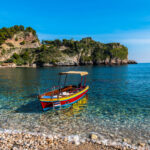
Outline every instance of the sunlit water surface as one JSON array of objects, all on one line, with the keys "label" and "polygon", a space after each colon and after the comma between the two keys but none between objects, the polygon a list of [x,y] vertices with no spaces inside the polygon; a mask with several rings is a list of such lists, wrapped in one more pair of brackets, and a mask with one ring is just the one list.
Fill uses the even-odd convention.
[{"label": "sunlit water surface", "polygon": [[[104,138],[113,140],[126,138],[130,139],[132,143],[137,143],[138,141],[147,143],[150,139],[150,64],[137,64],[139,65],[116,66],[99,66],[63,67],[41,68],[0,68],[0,129],[6,129],[17,130],[21,131],[40,132],[49,134],[60,133],[63,135],[68,135],[77,134],[88,137],[91,132],[95,132],[100,134]],[[56,111],[51,110],[46,112],[42,111],[40,103],[37,98],[38,93],[41,93],[52,86],[57,85],[58,75],[60,71],[77,70],[88,71],[87,83],[89,84],[90,88],[87,96],[71,107],[62,110]],[[69,76],[68,83],[72,83],[75,84],[81,78],[78,76]]]}]

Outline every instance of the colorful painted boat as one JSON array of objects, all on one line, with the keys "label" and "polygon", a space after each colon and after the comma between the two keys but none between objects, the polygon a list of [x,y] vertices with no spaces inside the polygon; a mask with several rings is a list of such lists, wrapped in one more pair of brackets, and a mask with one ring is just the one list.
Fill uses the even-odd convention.
[{"label": "colorful painted boat", "polygon": [[[63,72],[59,73],[60,77],[59,80],[59,84],[61,80],[61,76],[63,75],[67,76],[65,78],[64,85],[64,87],[62,88],[60,88],[60,84],[59,86],[58,85],[58,89],[53,90],[40,95],[38,97],[41,103],[41,105],[44,111],[45,111],[51,108],[55,108],[60,107],[67,106],[71,105],[75,103],[79,100],[83,98],[87,92],[89,88],[90,87],[86,85],[86,75],[88,75],[88,72],[76,71],[69,71],[67,72]],[[67,77],[69,74],[77,74],[81,76],[81,82],[77,85],[71,85],[65,86],[67,78]]]}]

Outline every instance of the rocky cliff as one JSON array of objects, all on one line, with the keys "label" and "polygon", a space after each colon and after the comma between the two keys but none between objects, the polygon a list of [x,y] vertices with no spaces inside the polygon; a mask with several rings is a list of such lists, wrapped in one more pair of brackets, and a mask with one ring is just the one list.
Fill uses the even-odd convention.
[{"label": "rocky cliff", "polygon": [[15,64],[20,66],[24,65],[29,66],[37,66],[35,65],[44,66],[52,66],[56,65],[60,66],[81,65],[96,65],[103,64],[108,65],[117,64],[115,65],[122,64],[126,64],[131,63],[129,64],[137,63],[134,61],[128,61],[128,49],[124,46],[119,43],[110,43],[106,44],[95,41],[91,37],[84,38],[79,41],[63,39],[62,41],[57,39],[53,41],[43,41],[40,43],[36,34],[36,31],[29,27],[25,29],[23,26],[15,26],[10,28],[4,28],[0,29],[0,61],[5,62],[4,65],[7,65],[7,63],[12,66]]},{"label": "rocky cliff", "polygon": [[[45,45],[45,51],[42,47],[41,52],[43,58],[45,56],[44,60],[39,61],[39,64],[43,64],[45,66],[57,65],[64,65],[68,66],[73,65],[97,65],[101,64],[108,65],[118,65],[131,63],[133,64],[137,62],[133,61],[129,61],[128,58],[128,51],[127,47],[124,46],[119,43],[110,43],[106,44],[95,41],[92,38],[88,37],[89,38],[84,38],[79,41],[69,40],[63,39],[65,40],[59,41],[61,40],[47,41],[43,41],[43,46]],[[55,57],[49,58],[50,54],[48,55],[47,55],[50,51],[57,54]],[[54,50],[58,49],[57,50],[57,51]],[[54,60],[52,61],[49,60]]]},{"label": "rocky cliff", "polygon": [[11,57],[14,53],[19,54],[21,53],[23,49],[32,48],[36,48],[40,47],[40,40],[39,42],[37,35],[36,37],[36,32],[31,28],[29,27],[25,29],[20,29],[20,26],[13,26],[15,27],[8,28],[4,28],[0,29],[0,61],[5,61]]}]

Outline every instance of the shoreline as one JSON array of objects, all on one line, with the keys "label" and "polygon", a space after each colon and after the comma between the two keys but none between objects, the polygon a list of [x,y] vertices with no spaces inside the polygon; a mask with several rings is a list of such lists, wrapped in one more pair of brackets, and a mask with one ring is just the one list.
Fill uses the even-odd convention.
[{"label": "shoreline", "polygon": [[42,68],[57,67],[68,67],[83,66],[123,66],[135,64],[139,64],[138,63],[134,63],[130,64],[132,63],[128,63],[126,64],[102,64],[94,65],[90,64],[84,65],[51,65],[47,66],[49,65],[45,66],[44,65],[42,66],[38,66],[34,65],[36,66],[24,65],[20,66],[12,65],[4,66],[0,65],[0,68]]},{"label": "shoreline", "polygon": [[42,150],[46,149],[50,149],[54,150],[56,149],[69,150],[82,150],[86,149],[91,150],[96,150],[100,149],[107,150],[137,150],[135,149],[145,150],[150,148],[149,146],[143,143],[140,143],[140,144],[136,146],[132,146],[127,143],[126,141],[120,142],[111,141],[111,142],[105,139],[106,140],[97,140],[97,135],[93,133],[89,138],[81,138],[80,135],[61,136],[60,134],[56,134],[50,135],[42,133],[32,132],[25,132],[14,130],[8,130],[4,129],[0,131],[0,147],[3,149],[7,149],[5,148],[12,149],[42,149]]}]

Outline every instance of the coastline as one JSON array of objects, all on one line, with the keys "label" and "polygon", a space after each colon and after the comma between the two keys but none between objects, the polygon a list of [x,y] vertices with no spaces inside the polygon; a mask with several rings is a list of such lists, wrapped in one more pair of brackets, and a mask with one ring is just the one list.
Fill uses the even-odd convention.
[{"label": "coastline", "polygon": [[91,138],[82,138],[78,135],[62,136],[58,134],[52,135],[48,135],[39,133],[31,132],[22,132],[14,130],[1,130],[0,133],[0,147],[3,149],[7,149],[5,148],[12,149],[49,149],[49,148],[53,150],[57,149],[68,150],[82,150],[86,149],[90,150],[94,149],[96,150],[100,149],[107,150],[134,150],[138,149],[143,150],[150,148],[143,143],[142,143],[137,146],[132,146],[126,143],[126,141],[115,143],[117,142],[109,142],[106,140],[101,141],[96,139],[96,135]]},{"label": "coastline", "polygon": [[40,65],[34,64],[28,65],[30,64],[18,66],[16,64],[12,63],[2,63],[4,64],[0,65],[0,68],[31,68],[46,67],[65,67],[69,66],[67,67],[74,66],[119,66],[133,64],[138,64],[137,62],[133,60],[130,60],[126,63],[111,63],[103,64],[105,63],[95,64],[80,64],[82,65],[78,64],[80,65],[74,64],[75,65],[71,64],[58,64],[60,65],[56,64],[44,64]]}]

